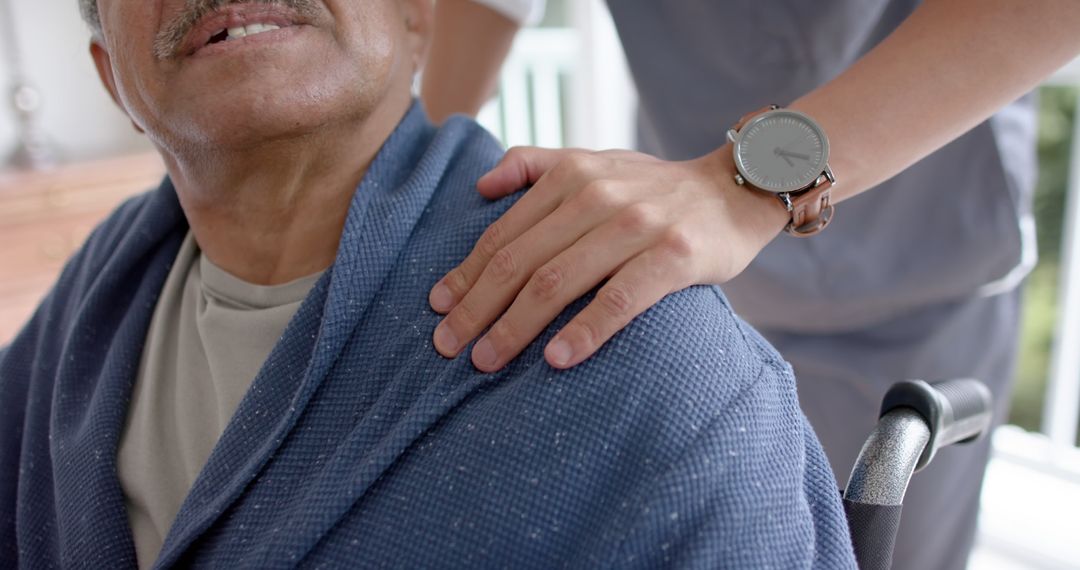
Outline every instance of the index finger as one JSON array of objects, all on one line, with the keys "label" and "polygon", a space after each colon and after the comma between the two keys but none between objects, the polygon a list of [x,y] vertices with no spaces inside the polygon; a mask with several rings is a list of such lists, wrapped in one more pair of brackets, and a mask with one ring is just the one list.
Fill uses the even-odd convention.
[{"label": "index finger", "polygon": [[485,198],[496,199],[511,194],[529,185],[537,182],[549,171],[570,154],[588,152],[580,149],[550,149],[535,147],[513,147],[508,151],[494,168],[479,179],[477,183],[477,189]]},{"label": "index finger", "polygon": [[[546,171],[539,174],[535,185],[512,207],[486,229],[465,260],[446,275],[429,292],[429,303],[436,312],[444,314],[450,311],[475,284],[495,254],[553,212],[562,201],[559,182],[551,180]],[[552,156],[564,157],[576,151],[566,150],[551,151]],[[538,173],[532,170],[518,170],[520,175],[530,178]],[[511,180],[511,175],[498,174],[505,180]],[[521,150],[518,154],[544,149]],[[533,159],[529,164],[535,165],[541,164]],[[500,167],[498,166],[490,174],[496,173]]]}]

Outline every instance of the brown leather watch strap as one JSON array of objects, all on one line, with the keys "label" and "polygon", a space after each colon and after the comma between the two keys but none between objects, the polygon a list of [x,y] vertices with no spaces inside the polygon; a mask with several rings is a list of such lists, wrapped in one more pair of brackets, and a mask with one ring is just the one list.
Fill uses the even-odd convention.
[{"label": "brown leather watch strap", "polygon": [[799,193],[789,195],[791,207],[791,221],[785,229],[788,234],[798,237],[809,237],[822,231],[831,221],[833,214],[833,206],[831,202],[831,188],[834,182],[824,173],[815,183],[814,187]]}]

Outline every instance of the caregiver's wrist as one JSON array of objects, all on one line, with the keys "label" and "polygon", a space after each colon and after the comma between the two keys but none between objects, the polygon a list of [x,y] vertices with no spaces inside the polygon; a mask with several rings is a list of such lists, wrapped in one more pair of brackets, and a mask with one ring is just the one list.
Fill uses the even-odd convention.
[{"label": "caregiver's wrist", "polygon": [[731,144],[726,144],[715,151],[700,159],[709,171],[709,178],[715,182],[718,195],[724,200],[726,208],[730,213],[729,221],[735,224],[753,240],[761,249],[784,230],[791,218],[790,214],[775,196],[736,183],[735,176],[737,172],[733,161]]}]

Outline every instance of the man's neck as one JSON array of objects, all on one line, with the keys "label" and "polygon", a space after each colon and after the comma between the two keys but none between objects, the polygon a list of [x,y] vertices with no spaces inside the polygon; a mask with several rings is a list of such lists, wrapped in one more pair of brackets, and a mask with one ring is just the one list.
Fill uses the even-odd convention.
[{"label": "man's neck", "polygon": [[334,261],[352,196],[377,152],[409,108],[398,104],[392,108],[377,110],[358,124],[323,129],[316,134],[265,143],[246,149],[202,153],[162,153],[193,234],[204,255],[224,270],[247,282],[263,285],[283,284],[328,268]]}]

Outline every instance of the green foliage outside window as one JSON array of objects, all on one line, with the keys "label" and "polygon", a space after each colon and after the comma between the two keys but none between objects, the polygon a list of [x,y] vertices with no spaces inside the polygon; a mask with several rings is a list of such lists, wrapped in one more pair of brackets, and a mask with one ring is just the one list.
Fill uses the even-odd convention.
[{"label": "green foliage outside window", "polygon": [[1058,278],[1065,200],[1069,171],[1070,146],[1076,109],[1078,89],[1074,87],[1046,87],[1040,93],[1039,132],[1039,179],[1034,203],[1039,245],[1039,263],[1027,281],[1024,297],[1024,312],[1019,365],[1009,421],[1030,430],[1039,430],[1057,314]]}]

